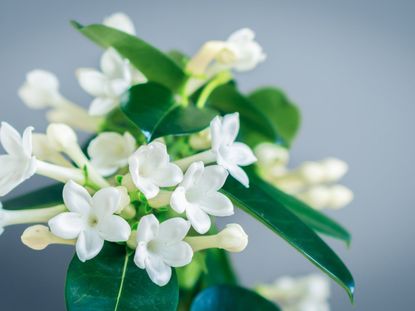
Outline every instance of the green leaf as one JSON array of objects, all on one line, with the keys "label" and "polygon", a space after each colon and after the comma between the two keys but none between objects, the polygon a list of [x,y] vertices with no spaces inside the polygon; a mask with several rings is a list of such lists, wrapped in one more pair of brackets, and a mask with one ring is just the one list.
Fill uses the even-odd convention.
[{"label": "green leaf", "polygon": [[3,202],[3,209],[14,210],[31,209],[48,207],[58,205],[63,203],[62,190],[63,192],[63,184],[55,184],[50,186],[49,186],[35,190],[26,194],[9,199]]},{"label": "green leaf", "polygon": [[324,214],[312,208],[306,204],[292,196],[280,190],[264,181],[259,178],[255,178],[255,185],[262,190],[266,192],[276,201],[281,203],[298,217],[311,228],[321,233],[344,241],[348,244],[350,243],[351,239],[350,233],[342,226]]},{"label": "green leaf", "polygon": [[230,83],[216,88],[209,97],[206,105],[215,109],[225,114],[235,112],[239,112],[241,121],[240,134],[242,140],[252,146],[264,141],[279,142],[283,140],[268,117],[262,112],[246,97],[238,91],[233,83]]},{"label": "green leaf", "polygon": [[267,88],[262,88],[255,91],[249,95],[249,100],[263,113],[268,116],[276,130],[282,137],[287,146],[290,146],[296,135],[300,126],[301,118],[300,111],[287,97],[281,90],[271,87],[265,87]]},{"label": "green leaf", "polygon": [[148,141],[168,135],[177,135],[188,134],[200,131],[209,126],[210,122],[215,116],[216,112],[207,108],[199,109],[193,106],[189,106],[185,107],[175,101],[173,93],[169,90],[161,85],[154,82],[137,85],[132,87],[126,92],[121,100],[121,108],[128,118],[136,124],[142,131]]},{"label": "green leaf", "polygon": [[167,54],[180,68],[184,70],[189,60],[189,58],[187,55],[180,51],[176,50],[172,50],[168,52],[167,53]]},{"label": "green leaf", "polygon": [[227,253],[222,249],[209,249],[205,251],[205,258],[206,272],[203,278],[203,283],[204,287],[208,287],[216,285],[225,285],[223,284],[232,285],[238,285],[237,277],[235,273],[231,264],[230,259]]},{"label": "green leaf", "polygon": [[261,180],[252,174],[250,174],[250,188],[246,188],[233,178],[228,179],[222,191],[234,201],[237,206],[254,217],[284,239],[315,265],[328,275],[346,290],[351,300],[353,300],[354,286],[354,281],[352,275],[342,261],[330,247],[311,229],[283,204],[270,195],[259,186]]},{"label": "green leaf", "polygon": [[250,290],[241,287],[228,285],[220,285],[218,286],[210,287],[202,291],[194,300],[189,311],[277,311],[281,310],[277,306],[256,293]]},{"label": "green leaf", "polygon": [[136,37],[110,27],[98,24],[84,26],[72,20],[72,25],[85,36],[91,40],[104,48],[112,47],[128,60],[147,77],[148,80],[157,82],[165,86],[174,91],[180,89],[187,77],[183,70],[172,60],[166,55],[156,48],[144,41]]},{"label": "green leaf", "polygon": [[71,311],[97,310],[104,311],[136,311],[141,310],[145,311],[168,310],[175,311],[178,304],[179,294],[179,290],[175,273],[173,272],[172,278],[168,284],[160,288],[150,280],[145,270],[139,269],[133,261],[133,253],[127,252],[125,246],[120,245],[113,243],[106,243],[103,249],[98,256],[93,259],[83,263],[75,256],[72,260],[69,267],[67,275],[65,292],[67,309]]}]

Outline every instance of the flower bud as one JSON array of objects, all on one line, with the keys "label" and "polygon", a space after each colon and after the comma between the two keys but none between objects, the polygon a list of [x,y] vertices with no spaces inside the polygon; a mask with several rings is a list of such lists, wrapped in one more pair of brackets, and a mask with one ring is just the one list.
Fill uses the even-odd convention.
[{"label": "flower bud", "polygon": [[353,193],[351,190],[344,186],[340,185],[335,185],[330,188],[330,199],[327,207],[334,209],[338,209],[343,207],[350,203],[353,199]]},{"label": "flower bud", "polygon": [[258,164],[262,166],[268,167],[279,166],[284,166],[288,163],[289,159],[289,153],[287,149],[283,147],[276,144],[270,143],[262,143],[255,147],[254,152],[258,160]]},{"label": "flower bud", "polygon": [[45,249],[48,245],[53,244],[59,244],[74,245],[76,240],[65,240],[60,238],[56,236],[51,233],[48,227],[41,225],[35,225],[27,228],[23,233],[21,239],[22,243],[32,249],[37,250],[41,250]]},{"label": "flower bud", "polygon": [[32,149],[33,154],[38,160],[42,160],[63,166],[69,167],[71,166],[70,162],[65,159],[59,152],[54,149],[50,142],[48,138],[45,134],[34,133],[32,136],[33,146],[33,151]]},{"label": "flower bud", "polygon": [[107,17],[103,20],[103,24],[106,26],[114,28],[127,33],[131,35],[135,35],[135,28],[133,23],[127,15],[121,12],[117,12]]},{"label": "flower bud", "polygon": [[210,148],[211,144],[211,139],[210,128],[208,128],[198,133],[194,134],[190,136],[189,143],[192,148],[196,150],[202,150]]},{"label": "flower bud", "polygon": [[322,209],[326,207],[331,198],[331,192],[329,188],[325,186],[315,186],[302,193],[298,194],[298,198],[305,202],[306,203],[317,209]]},{"label": "flower bud", "polygon": [[311,184],[317,184],[321,183],[325,181],[325,171],[324,167],[320,164],[315,162],[304,162],[301,166],[298,171],[299,173],[306,183]]},{"label": "flower bud", "polygon": [[230,252],[239,252],[243,251],[246,247],[248,243],[248,236],[240,225],[236,224],[228,224],[225,229],[220,232],[217,236],[218,240],[218,247],[226,250]]},{"label": "flower bud", "polygon": [[55,150],[60,151],[64,151],[73,146],[77,144],[77,136],[73,129],[68,126],[64,124],[58,123],[53,123],[48,126],[47,131],[47,136],[49,140],[51,145]]},{"label": "flower bud", "polygon": [[27,74],[25,84],[19,89],[18,94],[22,101],[29,107],[33,109],[40,109],[48,107],[57,106],[60,104],[62,98],[59,92],[59,84],[58,80],[55,75],[50,72],[42,70],[33,70]]},{"label": "flower bud", "polygon": [[328,158],[321,161],[320,162],[320,163],[325,171],[325,182],[335,182],[337,181],[345,175],[348,170],[348,166],[347,163],[341,160],[334,158]]}]

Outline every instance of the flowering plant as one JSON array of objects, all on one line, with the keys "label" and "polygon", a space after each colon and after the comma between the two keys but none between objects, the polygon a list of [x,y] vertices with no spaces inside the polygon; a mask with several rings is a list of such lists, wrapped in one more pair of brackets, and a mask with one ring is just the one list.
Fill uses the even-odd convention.
[{"label": "flowering plant", "polygon": [[[307,162],[293,170],[287,169],[288,150],[300,126],[300,111],[281,90],[271,87],[261,88],[245,96],[239,91],[233,73],[251,70],[266,58],[251,29],[241,29],[224,41],[209,41],[191,58],[178,51],[164,53],[135,36],[134,25],[126,15],[118,13],[105,19],[103,23],[88,26],[72,23],[79,32],[105,49],[99,69],[81,68],[75,72],[81,87],[94,98],[88,110],[70,101],[60,93],[58,80],[52,73],[42,70],[31,71],[19,92],[20,98],[30,107],[36,109],[48,108],[47,117],[50,123],[45,134],[35,133],[30,126],[21,135],[5,121],[0,126],[0,141],[6,153],[0,157],[0,194],[2,198],[35,173],[60,182],[20,197],[4,200],[0,215],[0,228],[16,224],[33,224],[22,233],[22,242],[32,249],[41,250],[54,243],[75,246],[76,253],[68,269],[65,294],[67,310],[242,310],[279,310],[278,303],[285,310],[305,310],[318,301],[319,310],[326,308],[327,288],[319,275],[296,280],[284,278],[271,285],[261,285],[254,291],[240,287],[226,253],[243,251],[248,243],[248,237],[241,225],[232,223],[219,231],[214,218],[232,216],[236,207],[247,212],[282,238],[345,289],[352,300],[355,283],[348,269],[319,235],[325,235],[350,243],[350,235],[343,227],[319,211],[324,208],[341,208],[353,198],[349,189],[334,183],[347,172],[347,164],[332,157],[318,162]],[[80,146],[74,128],[92,133],[87,145]],[[311,298],[316,289],[322,299]]]}]

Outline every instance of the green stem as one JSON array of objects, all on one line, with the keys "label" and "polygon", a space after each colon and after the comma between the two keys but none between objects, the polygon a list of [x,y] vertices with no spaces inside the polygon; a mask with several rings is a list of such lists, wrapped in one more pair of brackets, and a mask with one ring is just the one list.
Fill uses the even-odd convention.
[{"label": "green stem", "polygon": [[204,88],[202,92],[197,101],[197,102],[196,106],[199,108],[203,108],[208,98],[213,91],[219,86],[224,84],[228,82],[232,79],[232,76],[229,71],[224,71],[220,73],[207,84]]}]

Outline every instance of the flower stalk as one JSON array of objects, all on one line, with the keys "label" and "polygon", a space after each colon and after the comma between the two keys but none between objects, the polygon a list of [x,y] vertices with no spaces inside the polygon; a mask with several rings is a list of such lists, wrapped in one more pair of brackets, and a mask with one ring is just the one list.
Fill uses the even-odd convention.
[{"label": "flower stalk", "polygon": [[3,227],[11,225],[30,223],[47,223],[50,219],[59,214],[65,211],[66,209],[64,205],[57,205],[57,206],[45,208],[36,209],[20,210],[7,210],[3,209],[0,211],[1,217],[1,226]]}]

